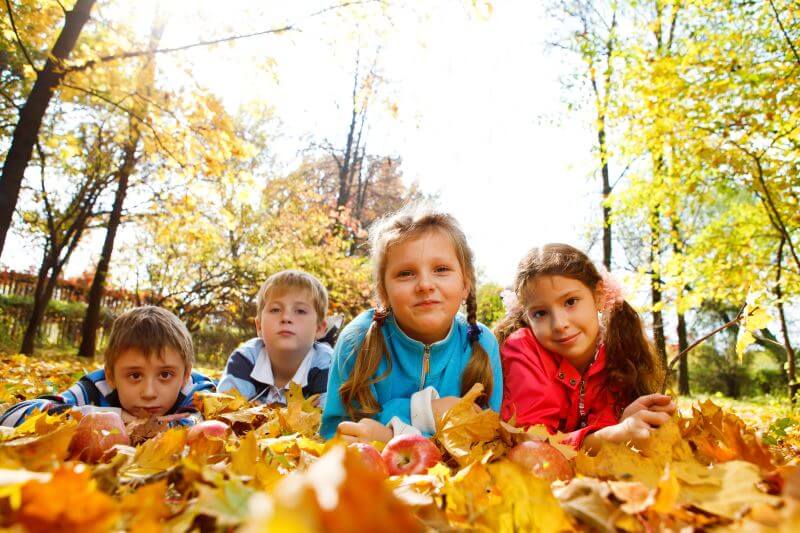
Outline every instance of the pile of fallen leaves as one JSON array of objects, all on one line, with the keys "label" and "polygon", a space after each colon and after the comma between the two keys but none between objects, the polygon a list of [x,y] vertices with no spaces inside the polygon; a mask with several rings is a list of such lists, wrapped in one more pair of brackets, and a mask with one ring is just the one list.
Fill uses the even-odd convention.
[{"label": "pile of fallen leaves", "polygon": [[[206,418],[221,420],[233,429],[227,436],[188,441],[185,427],[164,427],[136,446],[117,446],[115,454],[96,466],[69,459],[68,445],[78,423],[70,414],[36,414],[16,429],[0,434],[0,526],[31,530],[240,531],[286,530],[297,531],[413,531],[417,530],[554,531],[570,530],[637,531],[690,528],[771,531],[800,529],[800,476],[794,437],[774,434],[771,443],[731,412],[705,400],[660,429],[649,448],[638,450],[622,445],[607,445],[595,456],[572,452],[539,427],[524,431],[502,422],[494,411],[474,412],[472,403],[480,391],[477,387],[444,416],[434,438],[445,459],[424,474],[383,478],[365,467],[352,452],[337,441],[323,442],[317,433],[322,415],[311,399],[304,399],[298,387],[291,388],[287,407],[252,405],[232,394],[202,394],[195,401]],[[524,440],[548,440],[569,457],[577,474],[572,480],[547,483],[505,457],[509,449]]]}]

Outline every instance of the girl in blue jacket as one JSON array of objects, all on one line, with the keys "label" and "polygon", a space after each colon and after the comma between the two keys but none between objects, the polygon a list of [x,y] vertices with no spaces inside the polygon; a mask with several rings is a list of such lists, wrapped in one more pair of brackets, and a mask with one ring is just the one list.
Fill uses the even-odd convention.
[{"label": "girl in blue jacket", "polygon": [[[347,441],[387,441],[394,435],[409,433],[429,435],[435,432],[437,420],[476,383],[483,383],[484,393],[479,406],[499,410],[502,397],[502,372],[497,341],[488,329],[476,321],[476,278],[473,257],[464,234],[452,216],[416,206],[411,206],[373,224],[370,235],[376,293],[381,307],[363,312],[343,330],[334,350],[320,434],[327,439],[337,433]],[[467,317],[457,314],[462,303],[466,304]]]}]

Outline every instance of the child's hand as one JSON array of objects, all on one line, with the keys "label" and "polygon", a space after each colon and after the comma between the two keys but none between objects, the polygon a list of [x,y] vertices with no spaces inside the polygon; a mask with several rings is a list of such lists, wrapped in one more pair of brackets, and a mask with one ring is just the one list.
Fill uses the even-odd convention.
[{"label": "child's hand", "polygon": [[370,418],[363,418],[358,422],[345,421],[339,424],[337,428],[337,432],[342,439],[348,442],[361,442],[370,443],[374,441],[386,442],[393,437],[393,433],[392,429]]},{"label": "child's hand", "polygon": [[[451,396],[441,398],[430,401],[434,417],[438,421],[442,419],[445,413],[458,403],[462,399],[459,397]],[[480,406],[473,404],[476,412],[480,412],[482,410]]]},{"label": "child's hand", "polygon": [[624,420],[640,410],[645,410],[665,413],[671,415],[676,411],[676,404],[670,396],[656,393],[652,394],[641,396],[626,407],[621,416],[620,421]]},{"label": "child's hand", "polygon": [[641,408],[639,410],[630,415],[619,423],[596,432],[597,437],[609,442],[620,443],[632,442],[636,447],[641,449],[646,446],[656,429],[671,419],[671,414],[659,411],[653,411]]}]

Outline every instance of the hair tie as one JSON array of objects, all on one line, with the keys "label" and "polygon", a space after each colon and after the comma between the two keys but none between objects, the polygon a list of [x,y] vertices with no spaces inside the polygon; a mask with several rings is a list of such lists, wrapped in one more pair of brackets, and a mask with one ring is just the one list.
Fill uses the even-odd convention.
[{"label": "hair tie", "polygon": [[476,324],[470,324],[467,331],[467,335],[470,342],[471,343],[478,341],[482,332],[480,327]]},{"label": "hair tie", "polygon": [[505,289],[501,291],[500,296],[506,310],[506,316],[514,315],[521,310],[518,298],[515,292],[509,289]]},{"label": "hair tie", "polygon": [[602,282],[603,287],[601,297],[601,311],[612,310],[618,307],[621,307],[624,301],[624,297],[622,293],[622,289],[620,284],[604,266],[600,266],[599,272]]},{"label": "hair tie", "polygon": [[377,323],[379,327],[382,327],[389,313],[388,309],[384,308],[377,308],[374,313],[373,318],[373,322]]}]

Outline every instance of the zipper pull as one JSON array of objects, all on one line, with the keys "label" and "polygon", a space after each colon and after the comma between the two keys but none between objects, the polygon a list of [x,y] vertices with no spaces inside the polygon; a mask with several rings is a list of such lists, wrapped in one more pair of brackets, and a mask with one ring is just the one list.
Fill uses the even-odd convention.
[{"label": "zipper pull", "polygon": [[425,378],[429,370],[430,364],[430,346],[426,345],[425,344],[423,353],[422,370],[420,380],[419,390],[422,390],[424,388]]}]

